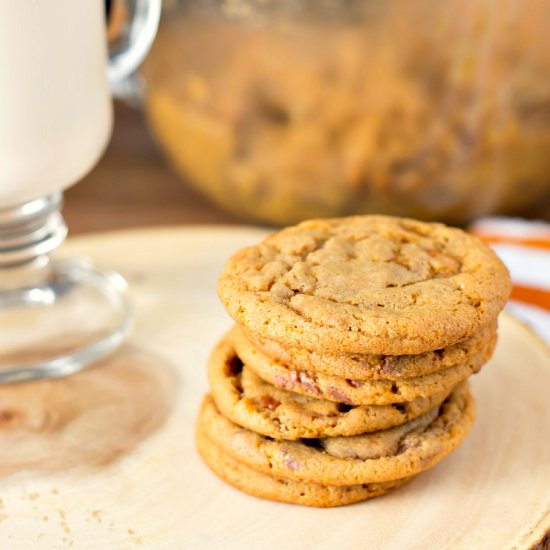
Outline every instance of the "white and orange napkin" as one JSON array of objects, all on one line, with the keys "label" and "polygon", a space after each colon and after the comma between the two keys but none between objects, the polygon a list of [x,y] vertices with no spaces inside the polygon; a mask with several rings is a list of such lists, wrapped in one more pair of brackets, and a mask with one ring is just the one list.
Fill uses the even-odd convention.
[{"label": "white and orange napkin", "polygon": [[513,288],[508,308],[515,316],[531,325],[546,341],[550,344],[550,224],[509,218],[487,218],[478,221],[470,227],[470,231],[492,246],[495,251],[507,266],[510,271],[513,284]]}]

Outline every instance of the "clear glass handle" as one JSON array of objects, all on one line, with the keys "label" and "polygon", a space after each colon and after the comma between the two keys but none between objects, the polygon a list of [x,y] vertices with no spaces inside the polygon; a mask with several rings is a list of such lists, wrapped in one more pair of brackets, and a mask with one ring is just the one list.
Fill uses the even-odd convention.
[{"label": "clear glass handle", "polygon": [[132,13],[124,46],[120,48],[109,56],[108,67],[108,80],[114,95],[124,95],[124,81],[134,73],[146,56],[153,42],[156,35],[161,13],[162,0],[132,0]]}]

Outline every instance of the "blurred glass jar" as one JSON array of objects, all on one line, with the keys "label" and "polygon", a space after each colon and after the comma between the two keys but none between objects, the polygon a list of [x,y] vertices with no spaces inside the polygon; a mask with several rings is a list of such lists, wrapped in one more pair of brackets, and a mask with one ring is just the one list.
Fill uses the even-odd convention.
[{"label": "blurred glass jar", "polygon": [[396,0],[192,0],[167,3],[159,35],[143,70],[147,81],[146,110],[150,127],[175,168],[183,177],[224,207],[253,221],[274,224],[290,224],[309,217],[370,213],[388,213],[462,224],[485,214],[519,212],[550,195],[550,6],[543,0],[413,0],[409,3]]}]

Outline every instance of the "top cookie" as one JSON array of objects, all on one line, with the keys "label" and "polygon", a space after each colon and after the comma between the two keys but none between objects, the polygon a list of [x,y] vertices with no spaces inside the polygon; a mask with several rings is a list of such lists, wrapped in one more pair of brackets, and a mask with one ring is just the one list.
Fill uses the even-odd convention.
[{"label": "top cookie", "polygon": [[391,355],[412,354],[443,348],[461,341],[495,320],[507,300],[510,290],[509,272],[492,250],[476,238],[460,230],[443,225],[385,216],[355,216],[346,218],[311,220],[278,232],[257,245],[239,250],[226,265],[217,284],[220,298],[231,316],[253,333],[285,344],[323,352],[383,354]]}]

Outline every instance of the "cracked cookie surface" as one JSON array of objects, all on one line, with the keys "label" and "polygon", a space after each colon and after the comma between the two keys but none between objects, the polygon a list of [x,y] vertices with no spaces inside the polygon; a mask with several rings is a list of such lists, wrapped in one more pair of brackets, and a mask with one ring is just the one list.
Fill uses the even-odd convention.
[{"label": "cracked cookie surface", "polygon": [[352,485],[395,480],[414,475],[433,466],[459,445],[470,431],[475,415],[475,405],[466,383],[456,388],[441,406],[400,426],[377,432],[344,438],[323,438],[315,440],[281,441],[263,436],[241,427],[222,416],[210,396],[206,397],[199,413],[198,428],[219,445],[232,458],[261,473],[284,478],[331,485]]},{"label": "cracked cookie surface", "polygon": [[407,478],[378,483],[362,484],[347,486],[326,485],[271,476],[257,471],[234,459],[226,453],[225,449],[209,438],[206,432],[197,429],[196,436],[197,448],[204,461],[215,474],[230,485],[250,495],[282,502],[318,507],[332,507],[350,504],[380,496],[390,492],[400,487],[412,478]]},{"label": "cracked cookie surface", "polygon": [[482,327],[494,323],[511,290],[508,271],[492,250],[476,238],[460,230],[442,225],[386,216],[355,216],[341,219],[311,220],[278,232],[255,246],[239,250],[226,265],[217,284],[220,298],[231,316],[253,333],[289,346],[296,346],[322,352],[401,355],[417,354],[451,345],[470,337]]},{"label": "cracked cookie surface", "polygon": [[275,341],[260,337],[240,327],[239,328],[256,349],[277,363],[291,366],[298,370],[319,372],[352,380],[363,380],[374,379],[397,380],[420,376],[440,371],[471,361],[475,361],[475,357],[488,357],[495,346],[497,326],[493,324],[482,328],[470,338],[445,348],[414,355],[374,355],[343,353],[320,353],[303,348],[285,346]]},{"label": "cracked cookie surface", "polygon": [[213,399],[221,413],[236,424],[261,434],[275,438],[291,440],[332,436],[350,436],[389,428],[406,422],[426,412],[439,404],[447,397],[449,391],[417,399],[410,402],[392,405],[352,406],[314,398],[278,388],[264,381],[240,360],[236,352],[229,334],[221,340],[213,351],[208,363],[208,375]]},{"label": "cracked cookie surface", "polygon": [[464,363],[422,376],[392,380],[377,379],[363,380],[354,380],[311,371],[300,370],[273,361],[252,345],[236,327],[229,334],[238,355],[245,364],[263,379],[277,387],[319,399],[324,399],[350,405],[386,405],[394,403],[401,403],[436,394],[449,393],[458,384],[474,373],[478,372],[491,356],[496,342],[496,333],[493,338],[491,347],[486,347],[484,355],[473,355]]}]

